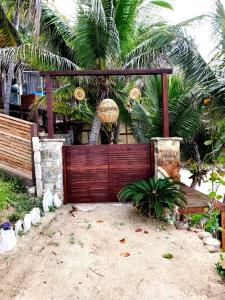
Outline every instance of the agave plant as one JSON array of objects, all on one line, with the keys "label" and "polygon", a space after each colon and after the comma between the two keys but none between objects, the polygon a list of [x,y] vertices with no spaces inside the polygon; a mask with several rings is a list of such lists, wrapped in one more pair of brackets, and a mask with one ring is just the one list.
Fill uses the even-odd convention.
[{"label": "agave plant", "polygon": [[146,215],[153,214],[157,218],[162,218],[165,208],[172,210],[175,204],[179,207],[185,207],[186,203],[186,199],[183,191],[179,187],[179,182],[175,182],[170,178],[159,179],[151,178],[147,179],[149,180],[141,180],[127,185],[118,193],[118,197],[119,201],[124,202],[132,201],[134,205],[139,211],[142,215]]}]

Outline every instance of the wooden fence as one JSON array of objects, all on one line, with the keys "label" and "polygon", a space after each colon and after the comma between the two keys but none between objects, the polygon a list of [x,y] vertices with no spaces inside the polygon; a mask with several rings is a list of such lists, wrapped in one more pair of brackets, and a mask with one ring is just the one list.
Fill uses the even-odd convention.
[{"label": "wooden fence", "polygon": [[32,141],[32,137],[37,135],[37,125],[33,123],[12,117],[6,115],[0,114],[0,168],[8,172],[21,177],[32,183],[34,179],[33,160]]}]

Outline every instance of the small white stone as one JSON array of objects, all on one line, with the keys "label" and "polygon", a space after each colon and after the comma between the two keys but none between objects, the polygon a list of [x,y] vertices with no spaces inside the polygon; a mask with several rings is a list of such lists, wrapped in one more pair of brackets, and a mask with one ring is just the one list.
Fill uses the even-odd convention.
[{"label": "small white stone", "polygon": [[53,196],[50,189],[47,189],[44,194],[43,201],[43,208],[44,212],[48,212],[49,211],[49,207],[52,206],[53,206]]},{"label": "small white stone", "polygon": [[211,253],[215,253],[220,251],[220,247],[210,246],[212,245],[207,245],[205,246],[207,250]]},{"label": "small white stone", "polygon": [[23,224],[22,220],[18,220],[15,224],[15,233],[17,237],[18,235],[18,233],[23,230],[22,226]]},{"label": "small white stone", "polygon": [[14,231],[12,230],[14,229],[7,230],[1,229],[0,232],[0,253],[4,253],[13,249],[15,246],[17,242],[16,236]]},{"label": "small white stone", "polygon": [[208,238],[212,238],[212,234],[208,232],[204,231],[198,233],[198,237],[201,239]]},{"label": "small white stone", "polygon": [[31,226],[31,215],[30,214],[26,214],[24,218],[23,223],[24,232],[28,232],[26,231],[30,230]]},{"label": "small white stone", "polygon": [[219,248],[221,243],[220,241],[216,239],[211,237],[206,237],[208,238],[204,238],[203,241],[204,244],[210,246],[218,247]]},{"label": "small white stone", "polygon": [[175,227],[179,230],[188,230],[189,224],[188,226],[188,222],[184,222],[180,221],[181,222],[177,222],[175,225]]},{"label": "small white stone", "polygon": [[56,208],[58,208],[62,205],[62,201],[59,197],[57,193],[56,192],[53,199],[53,203]]},{"label": "small white stone", "polygon": [[40,209],[38,208],[33,208],[31,212],[30,213],[31,217],[31,221],[32,225],[36,225],[40,223],[41,218],[40,213]]},{"label": "small white stone", "polygon": [[203,229],[200,229],[193,226],[194,227],[190,227],[189,229],[190,231],[198,233],[203,232]]}]

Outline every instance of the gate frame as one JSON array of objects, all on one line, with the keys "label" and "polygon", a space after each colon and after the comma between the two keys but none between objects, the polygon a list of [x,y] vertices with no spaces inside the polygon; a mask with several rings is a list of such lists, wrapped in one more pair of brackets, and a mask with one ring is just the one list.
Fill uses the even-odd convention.
[{"label": "gate frame", "polygon": [[144,69],[122,69],[100,70],[73,70],[51,71],[41,71],[39,76],[45,77],[47,103],[48,134],[48,138],[54,138],[54,127],[53,106],[52,83],[52,77],[65,76],[74,76],[78,77],[91,76],[99,77],[104,76],[122,76],[145,75],[161,75],[162,85],[162,107],[163,129],[163,137],[169,137],[169,124],[168,101],[168,74],[172,74],[172,69],[151,69],[148,68]]}]

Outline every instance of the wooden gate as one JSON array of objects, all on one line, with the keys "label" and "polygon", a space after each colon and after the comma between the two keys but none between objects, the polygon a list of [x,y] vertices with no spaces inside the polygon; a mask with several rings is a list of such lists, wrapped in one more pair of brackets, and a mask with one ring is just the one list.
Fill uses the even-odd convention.
[{"label": "wooden gate", "polygon": [[63,149],[64,197],[64,203],[81,203],[104,202],[112,202],[117,201],[117,194],[123,186],[136,180],[145,179],[154,175],[154,159],[153,144],[137,144],[133,145],[106,145],[84,146],[64,146]]}]

